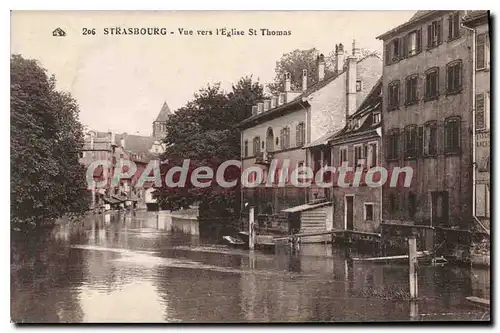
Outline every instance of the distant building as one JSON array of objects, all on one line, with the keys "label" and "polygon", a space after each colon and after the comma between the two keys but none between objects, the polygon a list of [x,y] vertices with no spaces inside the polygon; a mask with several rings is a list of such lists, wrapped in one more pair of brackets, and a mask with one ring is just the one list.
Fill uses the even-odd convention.
[{"label": "distant building", "polygon": [[166,133],[166,122],[172,113],[169,107],[165,101],[156,119],[153,123],[153,134],[152,136],[158,139],[162,139],[165,137]]},{"label": "distant building", "polygon": [[[89,131],[85,134],[84,140],[84,145],[81,155],[80,162],[88,167],[92,162],[100,160],[108,161],[108,167],[99,166],[95,170],[93,174],[94,185],[89,184],[89,190],[93,190],[94,204],[97,206],[109,201],[110,202],[130,200],[137,202],[137,206],[142,208],[146,207],[147,197],[150,197],[152,184],[145,184],[145,188],[136,190],[135,185],[143,171],[151,160],[155,159],[159,160],[162,154],[165,150],[165,145],[161,142],[161,138],[166,134],[165,121],[171,113],[166,103],[165,103],[153,124],[153,132],[158,136],[143,136],[124,133],[120,133]],[[111,182],[115,169],[124,160],[131,160],[136,164],[137,168],[135,174],[128,178],[122,178],[117,186],[112,186]],[[94,184],[105,180],[107,185],[103,188],[96,189]]]}]

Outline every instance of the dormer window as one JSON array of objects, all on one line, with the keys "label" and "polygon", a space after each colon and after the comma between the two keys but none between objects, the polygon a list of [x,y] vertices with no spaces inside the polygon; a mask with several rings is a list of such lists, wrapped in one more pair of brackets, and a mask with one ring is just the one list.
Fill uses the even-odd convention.
[{"label": "dormer window", "polygon": [[279,103],[279,105],[283,105],[285,102],[285,98],[286,94],[283,94],[283,93],[279,95],[278,105]]},{"label": "dormer window", "polygon": [[357,80],[356,83],[356,90],[357,92],[361,92],[362,88],[362,82],[361,80]]},{"label": "dormer window", "polygon": [[381,121],[381,113],[379,112],[375,113],[373,115],[373,123],[375,124],[379,124]]},{"label": "dormer window", "polygon": [[258,107],[259,106],[255,105],[253,106],[252,107],[252,115],[257,115],[258,113]]},{"label": "dormer window", "polygon": [[268,111],[269,110],[271,105],[271,101],[269,100],[265,100],[264,103],[264,111]]},{"label": "dormer window", "polygon": [[276,107],[277,105],[277,97],[272,97],[271,99],[271,103],[270,107],[271,109]]}]

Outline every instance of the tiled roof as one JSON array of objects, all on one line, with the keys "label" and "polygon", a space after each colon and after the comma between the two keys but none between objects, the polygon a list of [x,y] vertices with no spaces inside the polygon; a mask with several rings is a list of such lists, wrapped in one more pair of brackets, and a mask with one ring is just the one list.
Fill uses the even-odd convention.
[{"label": "tiled roof", "polygon": [[125,150],[136,154],[147,153],[151,148],[154,142],[158,140],[153,137],[147,136],[132,135],[124,133],[120,134],[115,134],[115,143],[120,146],[121,139],[124,139],[125,146]]},{"label": "tiled roof", "polygon": [[[277,113],[286,109],[300,102],[304,98],[321,89],[333,81],[338,77],[344,73],[346,69],[342,71],[328,76],[312,85],[289,102],[286,103],[281,106],[259,114],[250,117],[242,121],[238,126],[239,127],[252,121],[262,118],[266,117],[274,113]],[[359,63],[370,57],[379,57],[374,52],[373,54],[369,54],[360,59],[357,60],[357,63]]]},{"label": "tiled roof", "polygon": [[165,101],[155,121],[156,122],[163,122],[167,120],[172,113],[169,107]]}]

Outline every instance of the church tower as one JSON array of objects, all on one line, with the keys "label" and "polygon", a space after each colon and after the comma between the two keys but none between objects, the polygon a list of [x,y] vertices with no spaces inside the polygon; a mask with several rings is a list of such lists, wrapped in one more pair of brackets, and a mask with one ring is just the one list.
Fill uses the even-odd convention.
[{"label": "church tower", "polygon": [[153,123],[153,137],[161,139],[165,137],[166,133],[166,122],[170,115],[172,114],[170,109],[166,102],[165,101],[156,119]]}]

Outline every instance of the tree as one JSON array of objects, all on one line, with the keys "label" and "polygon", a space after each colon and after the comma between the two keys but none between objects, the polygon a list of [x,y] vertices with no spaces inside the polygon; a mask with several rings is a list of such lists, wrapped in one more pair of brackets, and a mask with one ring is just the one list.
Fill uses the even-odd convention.
[{"label": "tree", "polygon": [[70,94],[55,90],[56,81],[54,77],[48,78],[45,69],[41,68],[36,60],[25,59],[19,55],[11,55],[11,226],[17,229],[26,229],[63,216],[83,213],[89,206],[89,194],[86,188],[85,167],[78,162],[79,152],[83,146],[83,137],[82,126],[78,120],[79,107]]},{"label": "tree", "polygon": [[[263,87],[258,82],[254,82],[251,76],[241,78],[233,87],[231,92],[227,93],[220,88],[220,84],[208,85],[194,95],[194,99],[178,110],[167,120],[167,134],[163,141],[167,147],[162,159],[168,159],[168,163],[162,165],[163,180],[167,170],[173,167],[182,165],[184,159],[190,159],[190,167],[187,178],[189,181],[191,172],[196,168],[202,166],[208,166],[215,172],[222,163],[229,160],[239,160],[241,147],[239,130],[234,126],[251,115],[251,106],[257,101],[263,98]],[[232,217],[239,212],[239,187],[223,188],[212,182],[211,186],[202,188],[194,186],[188,181],[185,187],[173,187],[163,186],[156,194],[160,205],[168,209],[175,210],[187,207],[196,202],[200,204],[200,217],[208,217],[215,218]],[[226,181],[239,179],[240,169],[234,168],[228,168],[225,174]]]},{"label": "tree", "polygon": [[[302,88],[302,73],[303,69],[307,69],[308,77],[307,85],[310,86],[317,82],[317,64],[316,60],[319,53],[315,48],[305,50],[301,50],[297,49],[291,52],[282,55],[282,57],[276,63],[275,71],[276,75],[273,83],[267,85],[270,92],[274,94],[284,89],[284,74],[288,72],[291,76],[291,89],[300,91]],[[325,67],[325,76],[332,74],[332,68],[327,64]]]},{"label": "tree", "polygon": [[[288,72],[291,76],[291,90],[302,91],[302,73],[303,69],[306,69],[308,74],[307,86],[309,87],[318,81],[317,69],[317,56],[320,54],[316,48],[306,50],[301,50],[297,49],[291,52],[283,54],[281,58],[276,63],[275,71],[276,75],[273,83],[268,84],[267,87],[271,94],[284,91],[284,74]],[[325,58],[325,77],[327,77],[334,74],[336,58],[335,51],[331,51]],[[374,53],[380,57],[380,52],[366,49],[360,47],[358,59]]]}]

